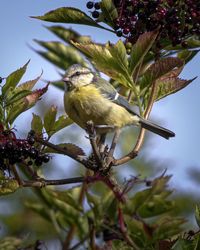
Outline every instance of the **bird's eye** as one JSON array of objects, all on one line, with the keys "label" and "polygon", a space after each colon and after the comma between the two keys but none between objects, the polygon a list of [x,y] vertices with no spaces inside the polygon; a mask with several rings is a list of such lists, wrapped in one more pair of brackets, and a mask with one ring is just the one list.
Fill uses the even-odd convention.
[{"label": "bird's eye", "polygon": [[74,74],[77,76],[78,76],[82,73],[78,71]]}]

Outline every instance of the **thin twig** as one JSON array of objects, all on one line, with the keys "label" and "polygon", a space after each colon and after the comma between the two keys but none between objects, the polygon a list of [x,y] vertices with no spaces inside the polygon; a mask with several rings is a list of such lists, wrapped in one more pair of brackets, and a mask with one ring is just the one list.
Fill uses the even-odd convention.
[{"label": "thin twig", "polygon": [[87,124],[87,131],[89,135],[90,144],[91,144],[93,151],[94,156],[97,164],[99,168],[102,168],[103,164],[101,157],[96,141],[96,135],[94,125],[92,121],[88,121]]},{"label": "thin twig", "polygon": [[93,166],[89,164],[88,160],[83,158],[78,155],[72,153],[68,150],[66,149],[68,148],[63,148],[59,146],[55,145],[51,143],[46,140],[44,140],[38,137],[35,137],[35,140],[41,144],[46,146],[56,151],[57,152],[62,154],[68,156],[78,162],[82,164],[87,168],[93,170],[94,170],[94,167]]},{"label": "thin twig", "polygon": [[86,179],[85,177],[73,177],[75,178],[71,178],[56,180],[47,180],[43,179],[31,181],[23,181],[22,186],[25,187],[43,187],[49,185],[61,185],[77,183],[81,183],[87,180]]},{"label": "thin twig", "polygon": [[[140,150],[143,144],[145,135],[145,129],[143,128],[141,128],[138,136],[137,141],[132,151],[125,156],[119,159],[115,160],[114,159],[113,165],[116,166],[121,165],[128,162],[129,161],[135,158]],[[152,85],[152,88],[151,93],[147,107],[147,108],[144,113],[144,118],[147,119],[148,119],[149,116],[153,106],[155,96],[156,86],[155,81]]]}]

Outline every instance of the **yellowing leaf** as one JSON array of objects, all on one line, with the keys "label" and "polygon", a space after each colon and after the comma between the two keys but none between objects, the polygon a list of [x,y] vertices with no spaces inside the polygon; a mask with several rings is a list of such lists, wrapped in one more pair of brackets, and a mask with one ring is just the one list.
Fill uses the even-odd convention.
[{"label": "yellowing leaf", "polygon": [[33,113],[32,115],[33,115],[32,121],[31,124],[31,129],[35,131],[36,133],[40,135],[42,134],[43,124],[41,119],[40,116],[37,115]]},{"label": "yellowing leaf", "polygon": [[5,195],[15,192],[19,187],[19,185],[17,181],[15,180],[9,179],[11,180],[7,179],[0,179],[0,197],[1,195]]},{"label": "yellowing leaf", "polygon": [[[82,150],[83,149],[74,144],[70,143],[63,143],[61,144],[56,145],[56,146],[61,148],[65,150],[69,156],[70,155],[73,156],[73,157],[78,155],[83,156],[85,156],[85,152]],[[46,148],[45,152],[50,153],[59,153],[57,154],[61,153],[62,155],[62,153],[51,148]]]},{"label": "yellowing leaf", "polygon": [[46,114],[45,112],[44,121],[44,127],[48,135],[52,135],[50,134],[52,133],[56,118],[57,111],[57,107],[53,105],[52,105],[49,110],[47,110]]},{"label": "yellowing leaf", "polygon": [[113,45],[109,44],[105,45],[92,43],[74,43],[73,41],[73,45],[82,51],[85,55],[91,59],[97,69],[108,75],[108,76],[126,86],[131,86],[132,84],[132,80],[128,72],[127,61],[127,60],[124,54],[125,49],[124,46],[120,40],[117,44]]}]

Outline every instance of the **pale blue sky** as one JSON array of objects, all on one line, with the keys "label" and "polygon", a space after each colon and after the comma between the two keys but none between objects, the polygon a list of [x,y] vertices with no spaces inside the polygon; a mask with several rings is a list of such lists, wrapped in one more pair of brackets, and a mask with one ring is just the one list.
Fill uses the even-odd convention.
[{"label": "pale blue sky", "polygon": [[[161,159],[165,162],[169,162],[171,166],[169,172],[174,175],[173,182],[178,183],[184,188],[188,188],[188,181],[187,169],[191,166],[200,166],[199,162],[200,144],[200,133],[199,131],[200,117],[199,113],[200,101],[199,95],[200,91],[199,76],[200,54],[186,66],[180,77],[188,79],[198,76],[198,78],[189,86],[178,93],[166,98],[162,101],[155,104],[151,117],[155,118],[163,125],[172,130],[176,133],[176,137],[168,141],[156,136],[153,137],[150,144],[150,148],[151,153],[149,157],[155,156]],[[55,68],[29,48],[28,44],[38,49],[37,45],[32,40],[36,38],[40,40],[55,40],[57,39],[41,25],[54,25],[29,18],[28,16],[41,15],[50,10],[63,6],[70,6],[79,7],[86,11],[85,4],[88,1],[80,0],[53,0],[17,0],[13,1],[9,0],[0,0],[0,6],[1,39],[0,48],[1,61],[0,64],[0,75],[5,76],[21,66],[31,58],[31,62],[24,80],[31,79],[39,75],[42,68],[44,72],[43,78],[51,80],[57,79],[57,74]],[[68,27],[72,27],[81,33],[87,35],[91,35],[94,40],[100,42],[106,42],[108,38],[113,41],[116,38],[108,33],[98,29],[85,26],[75,25],[65,25]],[[62,93],[53,91],[53,100],[57,106],[63,104],[58,100],[62,100]]]}]

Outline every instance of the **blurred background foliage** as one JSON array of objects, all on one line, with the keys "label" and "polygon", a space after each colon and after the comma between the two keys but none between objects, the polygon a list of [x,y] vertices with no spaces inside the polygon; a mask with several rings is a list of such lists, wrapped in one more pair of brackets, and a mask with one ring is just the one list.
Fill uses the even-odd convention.
[{"label": "blurred background foliage", "polygon": [[[88,229],[84,216],[88,218],[92,217],[91,212],[96,213],[88,209],[85,215],[81,214],[78,204],[81,187],[73,188],[73,184],[64,186],[42,189],[36,189],[24,188],[14,193],[1,197],[1,236],[20,236],[26,246],[39,239],[43,239],[48,249],[60,249],[60,244],[59,239],[63,239],[67,229],[71,229],[76,222],[79,225],[84,224],[78,229],[79,239],[83,240],[82,230]],[[85,66],[91,65],[94,70],[98,71],[95,64],[87,59],[83,52],[76,48],[74,42],[83,43],[92,41],[92,36],[82,36],[72,28],[68,28],[58,25],[44,27],[55,35],[56,41],[52,42],[39,40],[34,41],[41,46],[43,50],[34,49],[38,54],[56,66],[59,77],[58,81],[51,83],[49,88],[57,88],[63,91],[63,84],[60,80],[63,76],[66,68],[75,63],[79,63]],[[145,180],[151,180],[162,175],[173,164],[173,159],[159,160],[155,158],[149,157],[148,152],[153,147],[150,134],[147,134],[143,147],[138,157],[127,164],[118,167],[114,170],[116,178],[122,183],[133,175]],[[187,192],[176,191],[176,186],[173,184],[174,191],[170,199],[177,203],[170,212],[170,216],[183,216],[187,222],[182,226],[186,230],[196,230],[198,227],[196,223],[194,213],[195,209],[195,205],[199,203],[199,197],[198,192]],[[56,179],[84,175],[86,170],[74,161],[67,158],[65,156],[53,154],[52,160],[40,169],[40,175],[48,179]],[[106,201],[114,201],[113,197],[103,183],[96,183],[91,190],[91,197],[87,197],[90,207],[93,203],[93,208],[106,211],[111,214],[116,209],[116,205]],[[88,141],[85,137],[84,131],[78,134],[76,128],[74,124],[56,133],[50,140],[54,143],[72,142],[77,145],[81,145],[88,154],[90,150]],[[124,155],[132,149],[133,142],[138,132],[138,128],[127,128],[122,132],[116,152],[116,156]],[[199,44],[198,38],[197,42],[192,44],[192,50],[179,48],[173,50],[174,55],[178,51],[183,56],[186,61],[196,55]],[[194,184],[194,187],[198,187],[200,180],[200,172],[197,166],[192,166],[189,170],[189,174]],[[45,96],[42,103],[38,103],[34,112],[43,118],[50,105],[45,103]],[[134,192],[144,190],[145,181],[140,185],[134,186]],[[105,201],[101,208],[98,198],[104,196]],[[58,116],[65,113],[61,105],[58,109]],[[134,232],[138,225],[128,225]],[[116,249],[120,248],[120,243],[116,243]],[[165,49],[163,55],[169,52]],[[97,214],[101,214],[101,211],[96,211]],[[92,19],[87,21],[92,24]],[[116,219],[111,216],[111,221]],[[178,219],[175,224],[179,225]],[[70,23],[68,19],[64,22]],[[64,192],[64,197],[60,194]],[[160,152],[161,156],[165,153]],[[80,213],[83,217],[79,218]],[[47,82],[52,79],[46,79]],[[69,196],[74,198],[70,200]],[[96,222],[98,224],[103,221]]]}]

